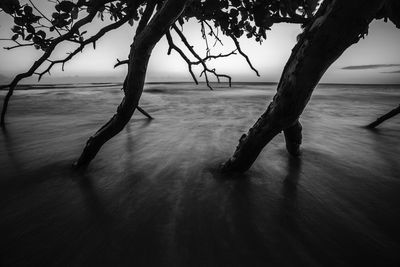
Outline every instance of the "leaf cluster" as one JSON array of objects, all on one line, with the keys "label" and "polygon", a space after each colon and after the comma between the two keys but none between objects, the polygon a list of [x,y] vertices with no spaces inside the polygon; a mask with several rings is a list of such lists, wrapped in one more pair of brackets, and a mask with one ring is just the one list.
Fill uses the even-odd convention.
[{"label": "leaf cluster", "polygon": [[17,41],[17,39],[21,39],[27,41],[31,41],[37,49],[44,49],[47,47],[49,40],[46,39],[46,35],[45,31],[41,30],[37,30],[33,25],[37,24],[42,17],[37,15],[33,14],[33,7],[26,5],[24,6],[16,7],[14,13],[14,25],[12,29],[13,34],[11,38],[13,41]]},{"label": "leaf cluster", "polygon": [[[198,0],[193,0],[179,20],[181,24],[185,23],[184,18],[188,19],[194,17],[201,21],[212,21],[215,28],[220,28],[223,34],[237,38],[244,35],[248,38],[255,38],[259,43],[266,38],[266,33],[274,23],[287,22],[300,23],[314,12],[319,0]],[[106,14],[111,21],[119,21],[129,14],[131,17],[128,24],[133,25],[134,21],[138,21],[143,13],[143,6],[152,1],[160,6],[165,0],[140,0],[136,1],[122,0],[113,1],[109,0],[81,0],[73,1],[69,0],[57,1],[54,5],[54,9],[48,19],[43,13],[34,11],[35,7],[31,1],[23,5],[17,0],[1,0],[0,9],[13,16],[15,25],[12,29],[12,41],[23,40],[31,43],[38,49],[46,50],[54,36],[50,37],[52,32],[68,32],[82,12],[91,13],[96,13],[100,19],[104,21]],[[72,39],[80,43],[84,40],[83,33],[73,32]],[[49,22],[46,26],[44,21]]]},{"label": "leaf cluster", "polygon": [[224,34],[238,38],[245,34],[247,38],[255,38],[256,41],[261,41],[266,38],[266,31],[271,29],[271,27],[274,23],[287,22],[300,23],[311,17],[318,4],[318,0],[222,0],[218,1],[210,0],[204,1],[194,1],[187,10],[185,14],[188,17],[195,17],[201,21],[205,21],[210,20],[214,22],[214,26],[220,28]]},{"label": "leaf cluster", "polygon": [[[141,7],[139,9],[137,3],[146,1],[118,1],[96,0],[84,0],[72,1],[68,0],[58,1],[54,4],[52,12],[47,16],[37,9],[32,0],[23,5],[17,0],[0,0],[0,9],[12,16],[14,21],[14,25],[11,29],[12,35],[10,39],[21,46],[32,45],[36,48],[45,51],[55,37],[52,33],[55,32],[60,36],[64,33],[69,32],[74,24],[82,14],[88,14],[93,13],[97,14],[100,19],[104,20],[105,15],[108,14],[111,21],[117,21],[122,19],[129,14],[133,17],[129,22],[132,26],[134,20],[138,20],[143,11]],[[79,29],[71,34],[70,41],[83,42],[84,38],[83,36],[84,32],[80,33]],[[21,45],[20,41],[26,42]]]}]

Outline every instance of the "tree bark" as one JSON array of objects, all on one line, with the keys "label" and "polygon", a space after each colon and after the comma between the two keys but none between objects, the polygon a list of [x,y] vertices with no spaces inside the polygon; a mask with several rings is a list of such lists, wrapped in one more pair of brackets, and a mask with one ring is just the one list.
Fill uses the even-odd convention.
[{"label": "tree bark", "polygon": [[176,20],[183,11],[185,7],[191,0],[167,0],[141,32],[136,34],[130,52],[129,58],[128,73],[124,85],[124,97],[117,110],[116,114],[88,140],[79,160],[74,164],[78,167],[88,165],[98,152],[104,143],[105,143],[121,131],[129,121],[138,105],[143,89],[148,62],[152,51],[154,47],[168,29]]},{"label": "tree bark", "polygon": [[293,125],[289,127],[284,130],[284,135],[286,144],[286,148],[289,153],[293,156],[299,156],[300,152],[300,146],[302,142],[302,126],[299,121],[296,121]]},{"label": "tree bark", "polygon": [[379,125],[385,121],[395,116],[400,113],[400,104],[398,107],[394,109],[382,116],[377,119],[373,122],[366,126],[367,128],[372,129],[376,128]]},{"label": "tree bark", "polygon": [[301,35],[285,67],[278,85],[277,92],[267,109],[249,131],[241,137],[238,145],[232,157],[222,165],[222,170],[227,171],[236,171],[243,172],[249,169],[263,148],[279,133],[283,130],[287,132],[297,121],[309,100],[314,89],[327,69],[348,47],[355,43],[367,32],[369,23],[373,20],[377,13],[385,5],[385,0],[325,0],[310,24]]}]

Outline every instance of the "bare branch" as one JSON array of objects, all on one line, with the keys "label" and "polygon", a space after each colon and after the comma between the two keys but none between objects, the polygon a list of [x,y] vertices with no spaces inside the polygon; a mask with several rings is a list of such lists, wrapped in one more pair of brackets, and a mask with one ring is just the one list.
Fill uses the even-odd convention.
[{"label": "bare branch", "polygon": [[149,119],[151,120],[154,119],[153,117],[142,108],[139,106],[137,106],[137,110],[140,112]]},{"label": "bare branch", "polygon": [[96,44],[94,43],[98,40],[108,32],[110,31],[118,28],[128,21],[130,18],[129,16],[125,16],[124,18],[112,24],[108,25],[101,29],[96,34],[89,38],[81,42],[80,41],[80,46],[68,55],[68,56],[61,60],[49,61],[51,62],[49,66],[42,72],[38,74],[39,76],[39,80],[41,79],[44,74],[49,73],[53,66],[57,64],[62,64],[62,70],[64,70],[64,64],[71,59],[77,54],[82,51],[85,46],[91,43]]},{"label": "bare branch", "polygon": [[175,45],[171,36],[170,31],[167,31],[166,35],[168,42],[169,46],[168,55],[170,55],[172,50],[172,49],[178,52],[180,55],[186,62],[188,66],[189,72],[191,75],[195,83],[198,84],[197,78],[193,72],[192,68],[193,62],[190,61],[190,60],[180,48]]},{"label": "bare branch", "polygon": [[[209,69],[206,63],[205,62],[204,58],[201,58],[189,43],[184,35],[174,23],[172,27],[178,35],[180,38],[182,42],[190,52],[198,61],[193,63],[192,61],[191,64],[201,64],[203,68],[203,71],[202,71],[200,76],[204,75],[206,81],[207,87],[211,90],[213,90],[209,82],[208,74],[206,73],[210,73],[212,74],[216,77],[218,82],[220,82],[220,78],[223,77],[227,79],[228,79],[229,85],[230,87],[231,85],[231,78],[229,75],[221,74],[217,73],[215,69]],[[219,57],[217,56],[211,56],[214,58]],[[212,57],[208,55],[207,55],[208,58]],[[231,54],[235,53],[233,51]]]},{"label": "bare branch", "polygon": [[14,41],[12,42],[16,43],[16,45],[7,47],[3,47],[3,49],[10,50],[17,48],[31,46],[35,45],[33,44],[35,43],[30,43],[22,44],[15,40],[8,39],[10,40],[7,41]]},{"label": "bare branch", "polygon": [[366,126],[366,128],[373,129],[375,128],[382,123],[387,120],[395,116],[400,113],[400,104],[399,106],[395,108],[389,112],[382,116],[378,118],[373,122]]},{"label": "bare branch", "polygon": [[208,26],[210,32],[208,33],[215,38],[215,42],[213,46],[214,46],[218,43],[220,43],[223,47],[223,44],[220,38],[219,37],[218,26],[216,29],[217,33],[215,33],[214,28],[206,21],[203,22],[207,25],[207,28]]},{"label": "bare branch", "polygon": [[236,47],[238,51],[246,60],[251,69],[255,72],[258,77],[260,77],[260,75],[258,71],[252,64],[248,56],[242,50],[239,42],[236,37],[232,36],[234,35],[229,35],[234,42]]},{"label": "bare branch", "polygon": [[[203,61],[207,61],[208,60],[221,58],[228,57],[232,55],[236,55],[236,51],[238,50],[234,50],[229,53],[227,54],[221,54],[221,53],[217,55],[209,55],[202,59]],[[197,62],[194,62],[192,63],[196,65],[201,64],[201,61],[195,61]]]},{"label": "bare branch", "polygon": [[210,52],[210,48],[209,47],[207,35],[205,31],[204,23],[202,20],[201,25],[201,29],[202,37],[205,42],[206,48],[206,56],[209,56]]},{"label": "bare branch", "polygon": [[125,60],[121,60],[117,59],[117,63],[114,65],[114,69],[115,68],[121,65],[128,64],[129,63],[129,59]]}]

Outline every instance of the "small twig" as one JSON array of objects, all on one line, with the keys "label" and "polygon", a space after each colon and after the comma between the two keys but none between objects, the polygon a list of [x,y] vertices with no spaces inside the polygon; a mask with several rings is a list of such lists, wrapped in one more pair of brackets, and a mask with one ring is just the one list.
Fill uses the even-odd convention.
[{"label": "small twig", "polygon": [[16,41],[13,41],[17,43],[17,45],[8,47],[3,47],[3,49],[10,50],[17,48],[31,46],[35,45],[33,44],[35,43],[23,44],[22,44]]},{"label": "small twig", "polygon": [[137,106],[137,110],[147,117],[149,117],[147,118],[151,120],[154,119],[152,116],[139,106]]},{"label": "small twig", "polygon": [[223,47],[223,44],[220,38],[219,37],[219,31],[217,26],[216,30],[217,32],[216,34],[213,28],[207,21],[204,21],[204,22],[208,27],[210,31],[210,34],[215,37],[215,42],[213,46],[214,46],[218,43],[220,43]]},{"label": "small twig", "polygon": [[122,65],[126,64],[130,63],[129,62],[128,58],[127,60],[121,60],[117,59],[117,63],[114,65],[114,69],[115,68]]}]

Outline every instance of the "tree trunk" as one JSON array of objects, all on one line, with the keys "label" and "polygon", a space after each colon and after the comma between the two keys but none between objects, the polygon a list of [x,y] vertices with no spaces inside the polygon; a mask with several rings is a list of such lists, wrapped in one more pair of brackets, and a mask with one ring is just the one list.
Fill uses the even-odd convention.
[{"label": "tree trunk", "polygon": [[242,172],[248,170],[264,147],[271,140],[280,132],[296,125],[298,119],[309,100],[314,89],[327,69],[348,47],[355,43],[367,32],[369,24],[386,2],[382,0],[325,0],[315,16],[312,22],[301,35],[285,67],[278,86],[277,92],[267,109],[249,131],[241,137],[233,156],[221,166],[224,171],[237,171]]},{"label": "tree trunk", "polygon": [[149,23],[141,32],[136,35],[130,50],[128,72],[124,85],[124,97],[117,110],[116,114],[88,140],[82,153],[75,165],[79,167],[87,165],[96,155],[104,143],[108,141],[122,130],[129,121],[138,105],[143,89],[148,62],[152,51],[154,47],[168,29],[175,21],[183,11],[186,5],[191,0],[167,0],[158,12],[154,16]]},{"label": "tree trunk", "polygon": [[398,107],[392,110],[384,115],[380,117],[375,121],[365,127],[372,129],[376,127],[385,121],[391,118],[400,113],[400,104]]},{"label": "tree trunk", "polygon": [[286,144],[286,148],[289,153],[293,156],[298,156],[300,153],[300,146],[302,142],[302,126],[299,121],[296,121],[293,125],[289,127],[284,130],[284,135]]}]

